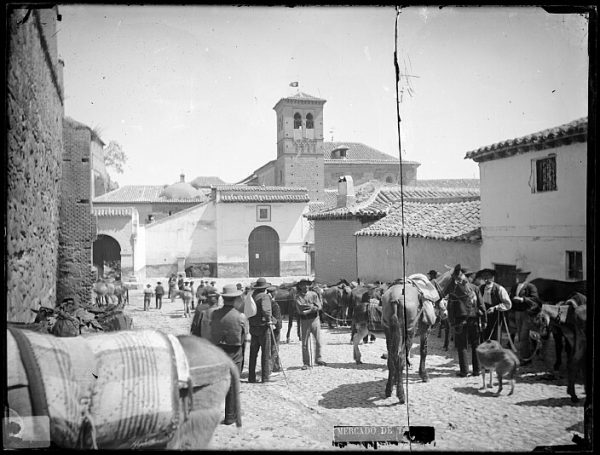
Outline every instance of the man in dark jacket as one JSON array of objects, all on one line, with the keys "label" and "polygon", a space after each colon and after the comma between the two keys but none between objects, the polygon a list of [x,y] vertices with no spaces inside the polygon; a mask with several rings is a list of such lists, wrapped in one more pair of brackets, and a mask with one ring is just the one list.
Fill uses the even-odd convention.
[{"label": "man in dark jacket", "polygon": [[518,335],[519,343],[519,354],[521,361],[521,365],[526,365],[530,363],[531,347],[529,332],[532,327],[532,321],[531,316],[536,314],[541,309],[538,293],[536,286],[526,281],[526,277],[531,273],[518,268],[516,270],[516,282],[509,292],[512,304],[511,312],[513,313],[516,326],[516,333],[511,335],[514,340],[516,335]]},{"label": "man in dark jacket", "polygon": [[505,288],[499,284],[495,282],[495,270],[486,268],[477,272],[476,276],[484,280],[484,284],[479,287],[480,294],[485,306],[488,316],[487,327],[483,335],[485,339],[491,338],[500,342],[499,337],[501,337],[502,326],[504,319],[504,315],[513,306],[508,293]]},{"label": "man in dark jacket", "polygon": [[457,266],[454,271],[452,281],[444,291],[444,295],[448,295],[448,321],[455,331],[455,346],[458,353],[460,370],[456,375],[460,377],[469,377],[467,357],[467,346],[471,345],[472,363],[473,368],[472,375],[477,376],[481,373],[476,349],[480,343],[481,325],[485,326],[487,319],[486,310],[477,287],[470,282],[468,277],[474,273],[465,267]]},{"label": "man in dark jacket", "polygon": [[[210,336],[212,343],[218,346],[227,353],[237,367],[241,375],[243,356],[243,352],[242,348],[244,344],[247,327],[247,321],[244,315],[235,309],[233,305],[236,298],[242,293],[236,290],[235,285],[224,285],[222,296],[224,305],[216,309],[212,312]],[[225,418],[222,423],[228,425],[232,424],[236,421],[237,417],[235,413],[235,397],[233,392],[233,388],[230,388],[225,400]]]},{"label": "man in dark jacket", "polygon": [[279,350],[280,336],[282,325],[282,319],[283,319],[279,305],[275,299],[273,293],[277,290],[277,286],[270,286],[267,291],[271,297],[272,309],[272,319],[274,320],[274,324],[272,336],[271,357],[272,372],[276,373],[281,371],[281,366],[280,359],[278,354]]},{"label": "man in dark jacket", "polygon": [[249,361],[249,373],[248,382],[252,383],[256,383],[256,365],[259,349],[261,352],[261,375],[263,383],[268,382],[270,378],[271,342],[271,336],[269,324],[272,322],[272,300],[266,289],[271,285],[265,279],[261,277],[252,286],[252,297],[256,303],[257,311],[256,315],[249,318],[249,322],[251,338]]},{"label": "man in dark jacket", "polygon": [[162,282],[157,282],[157,286],[155,288],[155,305],[156,309],[161,309],[162,307],[162,300],[164,293],[164,289],[161,283]]}]

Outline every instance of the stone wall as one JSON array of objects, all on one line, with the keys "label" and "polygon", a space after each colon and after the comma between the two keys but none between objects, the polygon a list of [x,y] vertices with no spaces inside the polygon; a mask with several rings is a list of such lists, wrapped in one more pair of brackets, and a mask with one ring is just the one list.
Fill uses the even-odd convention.
[{"label": "stone wall", "polygon": [[64,146],[61,187],[60,222],[58,260],[57,302],[61,302],[64,297],[77,297],[82,304],[91,301],[92,272],[92,233],[96,229],[92,227],[91,202],[92,175],[91,164],[91,146],[93,142],[91,130],[88,126],[67,118],[63,121],[63,138]]},{"label": "stone wall", "polygon": [[7,153],[5,158],[7,173],[6,252],[7,321],[31,322],[35,315],[29,310],[43,305],[54,307],[56,300],[56,283],[58,248],[59,202],[62,153],[63,149],[62,124],[64,110],[61,84],[62,74],[56,50],[56,8],[33,9],[21,8],[7,8],[7,18],[9,43],[7,49]]}]

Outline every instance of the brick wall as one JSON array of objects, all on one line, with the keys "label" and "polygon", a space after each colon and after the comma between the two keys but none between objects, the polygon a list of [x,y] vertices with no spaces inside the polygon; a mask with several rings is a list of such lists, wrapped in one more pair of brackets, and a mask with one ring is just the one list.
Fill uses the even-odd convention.
[{"label": "brick wall", "polygon": [[7,13],[8,35],[9,39],[7,61],[7,153],[5,158],[7,172],[6,253],[7,321],[31,322],[35,315],[30,310],[41,305],[54,306],[56,299],[56,283],[58,248],[59,199],[63,143],[62,132],[63,105],[60,68],[56,51],[56,8],[30,10],[21,8],[8,8]]},{"label": "brick wall", "polygon": [[92,225],[91,207],[92,169],[92,156],[91,147],[94,142],[98,146],[97,140],[93,140],[90,128],[85,125],[67,118],[63,122],[63,138],[64,146],[60,200],[60,229],[59,233],[57,299],[60,303],[64,297],[77,297],[82,304],[91,301],[91,293],[92,273],[91,269],[92,257],[92,232],[96,230]]},{"label": "brick wall", "polygon": [[280,183],[281,186],[304,187],[308,189],[309,196],[311,201],[319,201],[324,200],[324,159],[322,154],[308,154],[304,155],[285,155],[278,158],[278,168],[283,171],[283,183]]},{"label": "brick wall", "polygon": [[354,218],[347,220],[315,220],[315,277],[319,282],[334,283],[338,282],[341,277],[349,281],[357,279],[357,265],[356,242],[355,232],[372,223],[364,224]]}]

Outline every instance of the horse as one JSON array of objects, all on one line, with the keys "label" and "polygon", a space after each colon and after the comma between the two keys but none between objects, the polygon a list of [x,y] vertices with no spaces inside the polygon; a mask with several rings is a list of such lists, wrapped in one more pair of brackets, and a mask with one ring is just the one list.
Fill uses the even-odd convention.
[{"label": "horse", "polygon": [[101,333],[71,338],[60,338],[25,330],[9,328],[7,340],[8,382],[7,405],[21,417],[45,416],[51,447],[71,449],[147,449],[190,450],[206,448],[223,414],[226,394],[232,390],[237,417],[237,427],[241,426],[241,411],[238,369],[224,351],[201,338],[189,335],[175,337],[155,330],[125,331],[108,334]]},{"label": "horse", "polygon": [[[586,328],[587,313],[586,315],[586,297],[579,293],[575,293],[573,297],[564,304],[560,303],[556,305],[543,304],[541,310],[534,319],[534,326],[538,327],[542,339],[547,339],[549,335],[549,329],[554,325],[559,327],[563,336],[570,347],[567,358],[567,376],[568,380],[567,393],[571,398],[572,403],[578,401],[574,386],[577,376],[580,371],[586,372],[587,339]],[[588,384],[586,379],[585,383],[586,395],[586,402],[589,396]]]},{"label": "horse", "polygon": [[[404,282],[400,280],[390,286],[384,293],[382,297],[382,313],[388,324],[383,326],[386,339],[387,351],[388,378],[385,389],[385,397],[391,397],[394,385],[396,386],[396,392],[400,405],[405,402],[404,388],[402,382],[403,369],[408,358],[415,330],[418,329],[420,336],[420,357],[419,374],[423,382],[428,382],[428,374],[426,369],[427,341],[430,330],[436,320],[434,305],[440,298],[441,290],[446,289],[453,276],[452,271],[448,270],[444,274],[430,282],[425,275],[418,274],[412,275]],[[429,283],[429,287],[418,287],[423,286]]]},{"label": "horse", "polygon": [[333,328],[334,323],[338,325],[336,321],[340,321],[342,325],[347,325],[348,317],[348,311],[351,301],[351,289],[349,283],[345,280],[340,280],[337,284],[330,286],[324,288],[322,292],[323,304],[323,311],[324,321],[328,324],[329,328]]}]

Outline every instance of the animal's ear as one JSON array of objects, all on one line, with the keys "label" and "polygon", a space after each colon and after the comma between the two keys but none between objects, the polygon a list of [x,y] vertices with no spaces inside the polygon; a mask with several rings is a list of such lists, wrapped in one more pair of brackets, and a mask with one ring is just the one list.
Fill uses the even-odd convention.
[{"label": "animal's ear", "polygon": [[459,264],[458,264],[454,267],[453,271],[453,275],[457,275],[459,274],[461,269],[461,265]]}]

